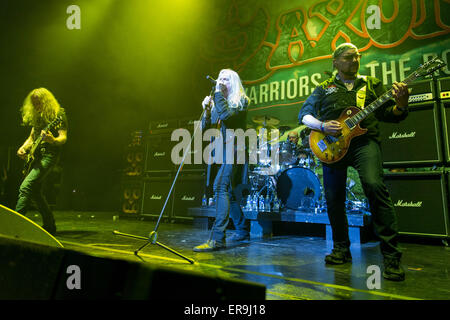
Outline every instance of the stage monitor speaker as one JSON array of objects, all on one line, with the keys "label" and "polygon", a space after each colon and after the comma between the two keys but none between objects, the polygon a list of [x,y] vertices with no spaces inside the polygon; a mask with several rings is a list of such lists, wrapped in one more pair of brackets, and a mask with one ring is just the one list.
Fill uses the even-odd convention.
[{"label": "stage monitor speaker", "polygon": [[61,243],[44,229],[28,218],[0,204],[0,235],[6,236],[21,240],[34,242],[50,246],[63,247]]},{"label": "stage monitor speaker", "polygon": [[46,246],[24,241],[20,241],[6,237],[0,237],[0,299],[5,300],[141,300],[200,301],[255,300],[261,301],[265,299],[265,286],[252,282],[206,275],[198,272],[180,270],[126,260],[98,257],[67,249]]},{"label": "stage monitor speaker", "polygon": [[383,158],[383,164],[388,167],[401,166],[418,166],[438,164],[443,163],[440,126],[438,106],[435,102],[425,102],[411,105],[408,117],[403,121],[399,123],[392,123],[380,122],[380,126],[381,146]]},{"label": "stage monitor speaker", "polygon": [[202,205],[202,195],[206,193],[205,186],[205,175],[196,175],[184,174],[179,176],[175,186],[173,210],[173,218],[179,218],[192,219],[188,214],[188,208],[194,207],[198,207]]},{"label": "stage monitor speaker", "polygon": [[448,201],[445,183],[444,171],[423,171],[417,172],[389,173],[385,175],[385,182],[389,190],[395,209],[398,219],[398,227],[401,234],[419,235],[433,237],[448,237],[450,234],[448,210]]},{"label": "stage monitor speaker", "polygon": [[135,216],[141,214],[141,211],[143,199],[143,180],[135,178],[123,178],[121,184],[121,205],[120,212],[125,216]]},{"label": "stage monitor speaker", "polygon": [[171,158],[172,149],[176,142],[170,140],[172,135],[162,134],[160,135],[150,135],[148,138],[147,145],[146,162],[145,171],[150,173],[157,172],[155,173],[166,172],[172,172],[175,168]]},{"label": "stage monitor speaker", "polygon": [[[167,176],[165,177],[152,177],[145,180],[144,185],[143,199],[143,203],[142,216],[153,216],[158,217],[160,214],[166,200],[172,184],[173,180],[171,176]],[[173,191],[164,210],[163,217],[168,218],[172,216],[173,202]]]}]

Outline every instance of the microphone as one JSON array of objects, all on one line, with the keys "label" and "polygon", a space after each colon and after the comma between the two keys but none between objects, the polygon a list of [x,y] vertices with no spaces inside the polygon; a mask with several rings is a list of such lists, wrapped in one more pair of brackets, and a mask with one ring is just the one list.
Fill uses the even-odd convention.
[{"label": "microphone", "polygon": [[208,75],[207,74],[206,79],[207,79],[213,83],[214,84],[216,84],[216,80],[215,80],[211,77]]}]

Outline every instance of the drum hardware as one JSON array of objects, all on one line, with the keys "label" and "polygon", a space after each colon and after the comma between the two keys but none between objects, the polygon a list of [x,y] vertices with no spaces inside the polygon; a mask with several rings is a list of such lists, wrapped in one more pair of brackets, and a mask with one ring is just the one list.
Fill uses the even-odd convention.
[{"label": "drum hardware", "polygon": [[[243,204],[243,210],[266,212],[277,212],[282,209],[289,209],[320,214],[326,213],[326,202],[324,198],[322,186],[319,178],[320,174],[321,163],[316,158],[307,144],[310,130],[303,125],[292,130],[287,126],[281,126],[277,129],[283,133],[279,139],[271,139],[267,135],[273,127],[278,119],[266,117],[253,117],[254,122],[264,125],[258,127],[260,131],[258,135],[258,162],[250,170],[249,177],[251,188],[250,193]],[[349,178],[346,185],[347,193],[346,210],[353,213],[368,211],[367,201],[358,199],[351,189],[356,185],[355,181]],[[293,131],[298,131],[301,141],[298,145],[288,139],[288,134]],[[274,164],[271,156],[273,152],[277,152],[279,162]]]}]

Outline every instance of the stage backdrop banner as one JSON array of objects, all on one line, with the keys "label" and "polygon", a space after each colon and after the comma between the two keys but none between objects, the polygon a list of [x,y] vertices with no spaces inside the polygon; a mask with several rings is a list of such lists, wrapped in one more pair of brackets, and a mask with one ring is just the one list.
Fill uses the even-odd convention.
[{"label": "stage backdrop banner", "polygon": [[[333,71],[331,54],[338,45],[345,42],[351,42],[357,46],[362,54],[360,74],[378,77],[388,88],[393,82],[403,80],[421,64],[437,56],[441,58],[447,63],[450,56],[450,2],[445,0],[424,1],[418,0],[364,0],[340,1],[336,0],[298,1],[222,1],[223,8],[220,15],[216,13],[217,27],[211,31],[211,36],[200,49],[200,57],[211,66],[211,73],[215,74],[222,68],[232,68],[240,74],[251,102],[249,117],[249,126],[254,115],[269,115],[279,118],[284,125],[298,125],[297,117],[302,104],[318,84],[330,77]],[[436,73],[436,76],[450,76],[448,66]]]}]

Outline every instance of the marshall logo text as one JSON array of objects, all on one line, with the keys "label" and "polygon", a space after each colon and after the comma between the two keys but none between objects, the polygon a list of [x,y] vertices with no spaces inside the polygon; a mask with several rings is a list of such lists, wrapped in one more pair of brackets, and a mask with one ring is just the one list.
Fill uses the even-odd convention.
[{"label": "marshall logo text", "polygon": [[394,205],[394,206],[399,207],[414,207],[418,208],[422,207],[422,201],[412,202],[414,201],[406,202],[402,200],[398,200]]}]

